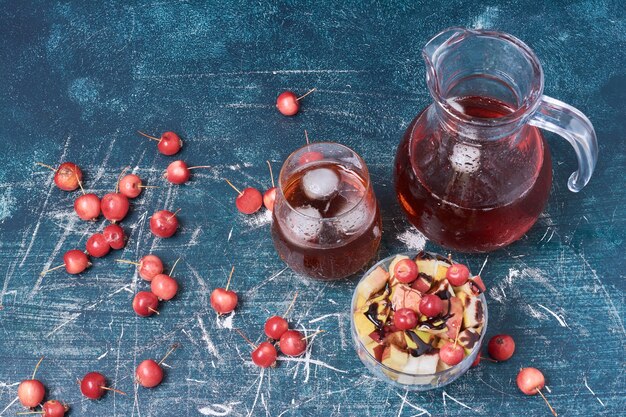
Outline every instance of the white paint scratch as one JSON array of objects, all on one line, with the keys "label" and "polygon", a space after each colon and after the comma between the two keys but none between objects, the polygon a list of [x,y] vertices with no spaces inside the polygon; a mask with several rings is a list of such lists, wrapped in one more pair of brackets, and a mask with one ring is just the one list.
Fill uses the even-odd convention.
[{"label": "white paint scratch", "polygon": [[209,382],[205,380],[199,380],[190,378],[186,378],[186,381],[189,382],[201,384],[205,384]]},{"label": "white paint scratch", "polygon": [[598,397],[597,396],[593,390],[592,390],[588,384],[586,377],[587,376],[583,376],[584,385],[588,390],[597,400],[603,407],[607,407],[606,406],[602,400]]},{"label": "white paint scratch", "polygon": [[461,402],[455,398],[451,396],[444,390],[442,393],[443,402],[444,408],[445,409],[447,404],[446,403],[446,398],[448,398],[458,404],[467,409],[474,411],[476,411],[467,405]]},{"label": "white paint scratch", "polygon": [[226,416],[230,414],[233,410],[233,405],[239,404],[239,402],[234,403],[226,404],[212,404],[208,406],[197,409],[201,414],[207,416]]},{"label": "white paint scratch", "polygon": [[425,409],[409,402],[406,398],[408,395],[408,390],[407,390],[404,397],[399,394],[396,392],[397,396],[402,399],[401,409],[403,408],[405,404],[417,411],[421,412],[412,417],[416,417],[424,415],[431,416],[431,413],[429,412]]},{"label": "white paint scratch", "polygon": [[477,274],[478,275],[480,276],[482,273],[488,261],[489,257],[489,255],[487,255],[480,269]]},{"label": "white paint scratch", "polygon": [[209,352],[218,359],[222,359],[221,358],[215,346],[211,340],[205,326],[203,321],[200,315],[197,315],[197,320],[201,330],[202,334],[202,338],[206,345]]},{"label": "white paint scratch", "polygon": [[271,223],[272,221],[272,212],[268,210],[264,210],[259,213],[251,216],[247,216],[242,220],[248,227],[252,229],[256,229]]},{"label": "white paint scratch", "polygon": [[102,359],[108,355],[109,351],[106,351],[98,357],[97,360],[101,360]]},{"label": "white paint scratch", "polygon": [[17,401],[19,397],[15,397],[1,412],[0,410],[0,415],[1,417],[4,413],[6,411]]},{"label": "white paint scratch", "polygon": [[317,318],[313,319],[309,321],[309,324],[312,324],[320,321],[330,317],[340,317],[342,313],[329,313],[331,314],[326,314]]},{"label": "white paint scratch", "polygon": [[63,322],[55,327],[55,328],[46,335],[46,339],[53,335],[62,328],[73,321],[80,317],[82,313],[74,313],[68,318]]},{"label": "white paint scratch", "polygon": [[259,382],[258,384],[255,398],[253,402],[250,410],[247,417],[251,417],[252,415],[258,399],[262,384],[265,371],[265,368],[262,368],[261,371],[259,378]]},{"label": "white paint scratch", "polygon": [[408,249],[419,251],[419,250],[423,250],[426,244],[427,240],[425,236],[422,233],[415,229],[409,229],[397,236],[397,239],[406,245]]},{"label": "white paint scratch", "polygon": [[231,240],[234,227],[231,227],[231,228],[228,235],[227,242],[229,242]]},{"label": "white paint scratch", "polygon": [[[311,358],[308,362],[311,364],[321,366],[332,370],[337,372],[344,373],[348,373],[348,371],[338,369],[320,360],[312,359]],[[276,361],[298,362],[307,362],[307,360],[303,358],[291,357],[279,356]]]},{"label": "white paint scratch", "polygon": [[233,329],[233,319],[236,313],[234,311],[229,314],[225,316],[221,315],[217,317],[217,323],[218,327],[228,329]]},{"label": "white paint scratch", "polygon": [[538,306],[546,311],[550,314],[557,320],[561,327],[571,328],[569,326],[564,319],[563,315],[558,314],[546,307],[541,304],[537,304]]}]

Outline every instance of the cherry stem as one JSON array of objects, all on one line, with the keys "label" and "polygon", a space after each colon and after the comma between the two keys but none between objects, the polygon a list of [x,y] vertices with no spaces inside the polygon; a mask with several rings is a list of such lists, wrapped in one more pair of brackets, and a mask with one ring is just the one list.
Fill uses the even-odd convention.
[{"label": "cherry stem", "polygon": [[150,307],[148,307],[148,310],[155,314],[160,315],[159,311],[156,310]]},{"label": "cherry stem", "polygon": [[189,170],[201,168],[205,169],[207,168],[211,168],[211,166],[206,165],[204,166],[196,166],[188,167]]},{"label": "cherry stem", "polygon": [[128,260],[122,259],[118,259],[114,261],[120,263],[130,264],[138,266],[142,265],[140,263]]},{"label": "cherry stem", "polygon": [[485,360],[489,361],[493,363],[498,363],[498,361],[487,357],[481,356],[480,360]]},{"label": "cherry stem", "polygon": [[74,171],[78,184],[84,196],[85,192],[85,190],[84,189],[81,181],[80,180],[76,171]]},{"label": "cherry stem", "polygon": [[454,348],[456,349],[457,344],[460,332],[461,325],[460,327],[460,324],[457,329],[457,332],[454,343]]},{"label": "cherry stem", "polygon": [[157,186],[152,186],[142,185],[138,185],[138,188],[160,188]]},{"label": "cherry stem", "polygon": [[101,386],[100,387],[100,388],[106,390],[110,391],[123,395],[127,395],[126,393],[117,389],[111,387]]},{"label": "cherry stem", "polygon": [[238,328],[234,328],[234,330],[238,332],[243,339],[255,349],[257,348],[257,346]]},{"label": "cherry stem", "polygon": [[175,269],[177,265],[181,258],[179,257],[175,262],[170,271],[170,276],[172,276]]},{"label": "cherry stem", "polygon": [[49,169],[55,172],[58,170],[54,168],[49,165],[41,163],[42,162],[35,162],[35,164]]},{"label": "cherry stem", "polygon": [[557,413],[550,404],[546,397],[545,396],[539,388],[537,387],[536,389],[537,391],[543,399],[549,408],[553,415],[553,416],[557,417],[558,415]]},{"label": "cherry stem", "polygon": [[40,365],[44,358],[44,356],[42,356],[39,360],[35,367],[33,372],[32,377],[31,379],[35,379],[35,376],[38,369]]},{"label": "cherry stem", "polygon": [[310,143],[307,130],[306,129],[304,130],[305,138],[307,145],[310,145]]},{"label": "cherry stem", "polygon": [[181,346],[180,345],[179,343],[174,343],[169,350],[165,355],[158,363],[159,366],[164,362],[167,357],[177,349]]},{"label": "cherry stem", "polygon": [[17,412],[16,415],[26,415],[39,414],[43,414],[46,412],[42,411],[25,411],[21,412]]},{"label": "cherry stem", "polygon": [[224,180],[240,195],[244,194],[237,188],[227,179]]},{"label": "cherry stem", "polygon": [[298,291],[296,290],[295,294],[290,304],[287,309],[283,315],[283,318],[285,318],[292,308],[293,307],[298,296]]},{"label": "cherry stem", "polygon": [[167,220],[169,221],[170,220],[177,215],[177,213],[181,211],[181,208],[177,209]]},{"label": "cherry stem", "polygon": [[65,264],[62,264],[44,271],[43,270],[40,274],[40,276],[44,276],[48,273],[55,270],[59,269],[65,266]]},{"label": "cherry stem", "polygon": [[129,167],[125,167],[121,172],[118,177],[118,178],[115,189],[115,193],[118,193],[119,191],[119,182],[120,182],[122,177]]},{"label": "cherry stem", "polygon": [[232,266],[231,272],[230,272],[225,289],[227,291],[229,287],[233,273],[234,273],[235,268],[236,267]]},{"label": "cherry stem", "polygon": [[301,339],[301,340],[305,340],[313,337],[317,335],[318,334],[325,332],[325,330],[319,330],[309,335],[302,338]]},{"label": "cherry stem", "polygon": [[136,132],[143,136],[152,140],[154,140],[159,142],[162,140],[153,136],[147,135],[146,133],[139,131]]},{"label": "cherry stem", "polygon": [[303,95],[297,98],[297,102],[298,101],[302,99],[313,92],[316,91],[316,88],[313,88]]},{"label": "cherry stem", "polygon": [[272,186],[274,189],[275,185],[275,184],[273,176],[272,167],[269,160],[266,161],[269,168],[270,175],[271,179]]}]

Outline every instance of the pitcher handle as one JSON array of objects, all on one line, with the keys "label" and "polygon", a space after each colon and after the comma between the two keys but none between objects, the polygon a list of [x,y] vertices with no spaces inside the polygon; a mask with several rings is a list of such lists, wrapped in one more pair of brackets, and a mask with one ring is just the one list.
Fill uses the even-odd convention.
[{"label": "pitcher handle", "polygon": [[529,124],[555,133],[563,137],[574,147],[578,160],[578,170],[571,174],[568,181],[568,189],[573,192],[579,192],[589,181],[596,166],[598,151],[597,139],[593,126],[587,117],[577,109],[561,101],[544,95],[541,99],[540,106],[530,120]]}]

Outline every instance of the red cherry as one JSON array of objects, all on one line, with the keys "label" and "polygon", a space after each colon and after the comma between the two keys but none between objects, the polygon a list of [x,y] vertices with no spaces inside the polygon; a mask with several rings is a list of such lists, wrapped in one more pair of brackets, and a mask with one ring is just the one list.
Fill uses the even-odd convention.
[{"label": "red cherry", "polygon": [[139,274],[144,280],[148,281],[152,281],[154,277],[162,273],[164,269],[162,261],[155,255],[149,255],[145,256],[141,258],[139,265]]},{"label": "red cherry", "polygon": [[394,270],[394,275],[399,282],[404,283],[410,283],[414,281],[418,276],[418,269],[417,265],[413,260],[409,259],[403,259],[396,263]]},{"label": "red cherry", "polygon": [[127,214],[129,210],[130,206],[128,198],[124,194],[118,193],[109,193],[104,195],[101,201],[101,211],[105,218],[113,222],[117,221],[121,221]]},{"label": "red cherry", "polygon": [[184,184],[189,180],[190,176],[190,171],[186,163],[182,160],[178,160],[169,164],[169,165],[164,176],[168,181],[174,184]]},{"label": "red cherry", "polygon": [[123,248],[126,244],[126,236],[124,231],[120,225],[116,224],[110,224],[103,229],[103,234],[107,242],[108,242],[112,249],[118,250]]},{"label": "red cherry", "polygon": [[279,344],[281,352],[289,356],[296,356],[300,355],[305,352],[307,344],[302,333],[296,330],[286,330],[280,338]]},{"label": "red cherry", "polygon": [[529,395],[534,395],[545,386],[545,380],[544,376],[541,371],[532,367],[524,368],[520,370],[517,376],[516,381],[518,387],[524,394]]},{"label": "red cherry", "polygon": [[153,234],[159,237],[164,238],[168,238],[175,234],[179,223],[176,214],[166,210],[162,210],[153,214],[150,220],[150,228]]},{"label": "red cherry", "polygon": [[139,291],[135,296],[133,300],[132,306],[137,315],[144,317],[148,317],[155,313],[159,314],[157,310],[159,302],[157,296],[151,292],[143,291]]},{"label": "red cherry", "polygon": [[236,293],[230,290],[227,290],[223,288],[216,288],[212,293],[210,297],[210,302],[212,307],[217,313],[221,314],[225,314],[229,313],[235,309],[237,305],[238,301],[238,297]]},{"label": "red cherry", "polygon": [[160,138],[148,135],[140,131],[138,131],[139,134],[150,139],[158,142],[157,149],[163,154],[169,156],[173,155],[179,152],[183,145],[183,143],[179,136],[174,132],[168,131],[163,133]]},{"label": "red cherry", "polygon": [[424,315],[428,317],[435,317],[443,312],[443,302],[437,295],[431,294],[426,294],[421,298],[419,306],[419,311]]},{"label": "red cherry", "polygon": [[47,400],[43,405],[42,409],[43,413],[43,417],[64,417],[69,408],[67,405],[55,400]]},{"label": "red cherry", "polygon": [[462,361],[465,355],[464,350],[462,346],[453,342],[447,342],[439,349],[439,356],[441,360],[445,363],[450,366],[456,365]]},{"label": "red cherry", "polygon": [[69,162],[62,163],[56,170],[54,177],[54,181],[58,188],[65,191],[71,191],[75,190],[80,187],[83,175],[81,170],[76,164]]},{"label": "red cherry", "polygon": [[39,405],[42,401],[45,395],[45,388],[43,384],[38,380],[34,379],[25,380],[20,383],[18,387],[18,397],[22,405],[29,408],[35,407]]},{"label": "red cherry", "polygon": [[140,177],[134,174],[129,174],[120,179],[118,184],[119,192],[127,197],[132,199],[137,197],[141,194],[143,186]]},{"label": "red cherry", "polygon": [[179,152],[183,145],[183,143],[179,136],[175,132],[169,131],[163,133],[157,147],[160,152],[165,155],[170,156],[175,154]]},{"label": "red cherry", "polygon": [[242,213],[247,214],[253,214],[259,210],[263,203],[263,197],[260,192],[256,189],[251,187],[245,188],[242,192],[237,188],[228,180],[225,181],[238,193],[235,201],[237,209]]},{"label": "red cherry", "polygon": [[268,210],[273,211],[275,201],[276,197],[277,188],[275,187],[271,187],[273,188],[267,189],[263,195],[263,203],[264,205]]},{"label": "red cherry", "polygon": [[460,264],[454,264],[449,267],[446,273],[446,278],[451,285],[456,286],[461,286],[466,283],[469,278],[469,270],[466,265]]},{"label": "red cherry", "polygon": [[515,349],[515,344],[514,340],[511,336],[504,334],[500,334],[492,337],[488,344],[488,352],[490,356],[494,359],[498,361],[505,361],[509,359],[513,356]]},{"label": "red cherry", "polygon": [[266,368],[272,366],[276,363],[277,353],[276,348],[271,343],[267,342],[263,342],[252,352],[251,356],[253,363],[262,368]]},{"label": "red cherry", "polygon": [[481,357],[482,355],[480,351],[479,351],[476,357],[471,366],[471,367],[475,367],[479,365],[481,361]]},{"label": "red cherry", "polygon": [[173,298],[176,294],[178,290],[178,284],[176,280],[168,275],[162,274],[158,274],[152,279],[151,284],[151,289],[152,293],[156,295],[159,299],[168,301]]},{"label": "red cherry", "polygon": [[290,91],[285,91],[279,95],[276,102],[276,106],[280,113],[287,116],[292,116],[298,113],[300,105],[296,94]]},{"label": "red cherry", "polygon": [[288,330],[288,324],[287,320],[282,317],[278,316],[272,316],[265,321],[264,329],[265,333],[268,337],[272,339],[277,340]]},{"label": "red cherry", "polygon": [[108,254],[111,248],[104,235],[100,233],[96,233],[89,238],[86,243],[86,249],[89,254],[94,257],[99,258],[104,256]]},{"label": "red cherry", "polygon": [[394,323],[395,327],[399,330],[409,330],[414,328],[418,325],[418,320],[417,316],[414,311],[408,308],[401,308],[396,311],[394,317]]},{"label": "red cherry", "polygon": [[63,257],[66,270],[69,274],[78,274],[82,272],[90,266],[91,264],[87,255],[83,252],[79,250],[75,249],[66,252]]},{"label": "red cherry", "polygon": [[84,194],[80,196],[76,199],[74,203],[74,207],[75,211],[79,217],[83,220],[92,221],[96,220],[99,216],[101,211],[101,202],[98,196],[92,193]]},{"label": "red cherry", "polygon": [[90,372],[85,375],[82,380],[80,385],[81,393],[86,397],[90,399],[97,399],[101,398],[104,394],[106,390],[106,378],[101,374],[97,372]]},{"label": "red cherry", "polygon": [[149,360],[145,360],[139,364],[136,370],[136,381],[144,387],[148,388],[152,388],[158,386],[162,382],[164,375],[162,367],[155,361],[151,359],[147,359]]}]

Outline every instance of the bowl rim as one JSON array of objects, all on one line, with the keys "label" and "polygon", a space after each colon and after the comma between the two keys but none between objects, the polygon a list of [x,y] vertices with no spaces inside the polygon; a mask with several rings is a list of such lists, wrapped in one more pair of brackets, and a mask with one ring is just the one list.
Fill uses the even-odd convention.
[{"label": "bowl rim", "polygon": [[[393,259],[397,256],[407,256],[413,260],[419,253],[426,253],[437,256],[443,256],[435,252],[422,250],[418,251],[401,252],[391,255],[377,262],[370,268],[366,271],[356,284],[352,297],[350,314],[351,328],[355,341],[365,354],[378,366],[383,369],[399,376],[418,377],[439,377],[450,373],[459,368],[463,368],[477,349],[480,350],[487,331],[488,321],[488,309],[485,294],[481,293],[478,297],[483,307],[483,312],[485,319],[479,340],[469,354],[459,363],[443,371],[428,374],[416,373],[407,373],[388,366],[379,361],[366,349],[364,344],[355,329],[354,318],[355,307],[358,294],[358,287],[364,279],[372,273],[376,268],[385,264],[390,264]],[[463,373],[470,369],[468,367]],[[453,264],[458,262],[451,261]],[[413,385],[411,384],[402,384],[405,385]],[[476,358],[472,358],[472,362]]]}]

